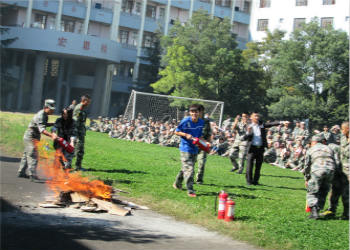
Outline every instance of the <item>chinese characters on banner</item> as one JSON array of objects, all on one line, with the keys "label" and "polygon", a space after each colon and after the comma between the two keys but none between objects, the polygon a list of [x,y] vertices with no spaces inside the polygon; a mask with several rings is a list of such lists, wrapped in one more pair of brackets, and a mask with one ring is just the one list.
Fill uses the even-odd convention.
[{"label": "chinese characters on banner", "polygon": [[63,37],[59,37],[58,40],[58,45],[64,47],[66,47],[67,39]]}]

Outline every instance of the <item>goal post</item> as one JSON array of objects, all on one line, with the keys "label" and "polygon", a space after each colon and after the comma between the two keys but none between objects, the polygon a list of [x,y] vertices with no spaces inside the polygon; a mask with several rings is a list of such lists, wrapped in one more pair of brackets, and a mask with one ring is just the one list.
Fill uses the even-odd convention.
[{"label": "goal post", "polygon": [[216,122],[216,123],[220,128],[223,116],[224,102],[218,101],[199,99],[166,95],[155,94],[153,93],[140,92],[132,90],[127,106],[124,113],[124,117],[128,119],[133,119],[137,118],[140,113],[143,117],[147,119],[151,117],[155,120],[162,121],[173,119],[180,121],[184,116],[188,115],[187,110],[189,105],[195,103],[202,104],[205,109],[205,114],[209,114],[210,119]]}]

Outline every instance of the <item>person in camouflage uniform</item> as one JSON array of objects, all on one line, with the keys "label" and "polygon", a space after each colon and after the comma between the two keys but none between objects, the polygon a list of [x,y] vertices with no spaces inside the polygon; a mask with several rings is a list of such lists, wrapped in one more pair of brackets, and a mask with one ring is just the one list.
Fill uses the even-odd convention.
[{"label": "person in camouflage uniform", "polygon": [[176,135],[181,136],[180,151],[182,167],[177,176],[172,186],[176,189],[181,189],[183,180],[185,181],[186,186],[189,197],[196,197],[195,190],[194,192],[193,186],[194,164],[195,164],[198,152],[198,147],[192,143],[192,139],[195,137],[201,138],[204,124],[203,120],[199,118],[199,105],[195,104],[192,104],[189,109],[190,111],[190,116],[185,118],[181,121],[176,129]]},{"label": "person in camouflage uniform", "polygon": [[[198,184],[202,184],[204,175],[206,161],[207,159],[207,154],[208,153],[203,150],[199,149],[199,152],[197,158],[198,165],[198,169],[196,177],[196,183]],[[203,129],[202,134],[203,139],[209,143],[211,142],[212,131],[211,130],[210,121],[208,118],[204,118],[204,113],[205,109],[203,105],[199,105],[199,118],[203,119],[204,121],[204,125]]]},{"label": "person in camouflage uniform", "polygon": [[[231,172],[238,170],[238,174],[243,174],[244,164],[247,155],[247,151],[248,141],[243,139],[247,131],[248,121],[248,115],[244,113],[243,112],[241,121],[239,121],[240,116],[236,116],[234,123],[232,126],[232,128],[236,133],[234,144],[229,156],[233,167],[231,170]],[[238,165],[237,162],[237,158],[238,160]]]},{"label": "person in camouflage uniform", "polygon": [[73,113],[73,118],[75,123],[76,129],[76,134],[77,138],[75,142],[75,151],[76,161],[75,166],[77,171],[82,170],[82,162],[84,154],[85,138],[86,133],[86,129],[85,125],[87,117],[87,113],[86,110],[89,105],[91,101],[91,100],[90,96],[86,94],[81,97],[81,102],[75,106]]},{"label": "person in camouflage uniform", "polygon": [[38,162],[38,158],[37,143],[41,138],[41,134],[51,137],[54,141],[57,137],[56,133],[51,133],[46,130],[46,126],[51,126],[54,124],[48,123],[48,116],[54,113],[55,107],[55,101],[50,99],[45,100],[44,108],[37,113],[35,115],[29,124],[27,129],[24,134],[23,138],[24,146],[24,152],[20,164],[17,175],[18,177],[27,178],[26,171],[28,168],[29,177],[31,181],[38,179],[36,174],[36,170]]},{"label": "person in camouflage uniform", "polygon": [[328,126],[326,125],[324,125],[323,130],[324,131],[320,133],[320,136],[323,136],[327,142],[327,144],[335,143],[335,140],[332,133],[329,130]]},{"label": "person in camouflage uniform", "polygon": [[276,160],[276,150],[274,146],[274,143],[272,142],[268,142],[268,148],[264,153],[264,162],[268,163],[270,164],[275,162]]},{"label": "person in camouflage uniform", "polygon": [[327,211],[321,214],[322,216],[329,217],[333,217],[335,216],[339,198],[342,197],[343,206],[344,208],[342,216],[342,220],[343,219],[349,220],[349,149],[350,151],[349,144],[349,122],[344,122],[341,127],[342,137],[341,141],[341,145],[339,146],[333,143],[328,145],[330,147],[339,155],[340,161],[340,165],[335,172],[332,184],[332,188],[331,193],[329,197],[329,202],[330,206]]},{"label": "person in camouflage uniform", "polygon": [[307,194],[306,196],[308,205],[311,209],[311,215],[308,217],[311,219],[319,219],[319,211],[324,208],[325,201],[331,185],[338,160],[336,155],[332,149],[325,145],[321,144],[322,137],[318,135],[314,135],[311,140],[311,146],[307,152],[305,158],[304,174],[305,178],[305,184],[307,188]]}]

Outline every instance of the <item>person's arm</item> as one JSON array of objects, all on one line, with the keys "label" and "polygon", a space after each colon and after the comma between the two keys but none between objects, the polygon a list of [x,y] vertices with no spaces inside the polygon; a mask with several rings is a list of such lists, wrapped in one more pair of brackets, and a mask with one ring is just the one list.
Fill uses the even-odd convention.
[{"label": "person's arm", "polygon": [[175,134],[179,136],[183,137],[189,140],[193,138],[191,134],[188,134],[184,132],[180,131],[176,131]]},{"label": "person's arm", "polygon": [[37,121],[37,125],[39,132],[47,136],[52,138],[53,140],[57,139],[57,134],[55,133],[50,133],[50,132],[46,130],[47,119],[43,118],[44,117],[39,117]]}]

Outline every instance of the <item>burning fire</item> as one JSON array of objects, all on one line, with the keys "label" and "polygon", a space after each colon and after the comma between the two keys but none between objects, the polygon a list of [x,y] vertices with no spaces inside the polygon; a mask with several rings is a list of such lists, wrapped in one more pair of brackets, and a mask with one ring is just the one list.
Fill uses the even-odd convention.
[{"label": "burning fire", "polygon": [[43,175],[48,179],[46,183],[51,190],[53,190],[58,196],[62,191],[65,192],[70,191],[74,192],[78,192],[88,197],[93,198],[91,197],[106,199],[110,200],[112,192],[112,187],[103,183],[102,181],[96,180],[89,180],[89,178],[81,176],[79,172],[72,173],[67,170],[63,169],[60,162],[60,158],[64,158],[63,152],[59,149],[55,151],[50,151],[48,142],[44,140],[38,141],[36,143],[39,155],[38,160],[38,168]]}]

